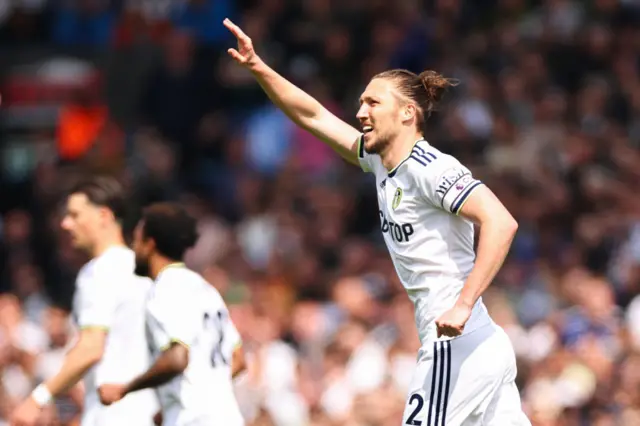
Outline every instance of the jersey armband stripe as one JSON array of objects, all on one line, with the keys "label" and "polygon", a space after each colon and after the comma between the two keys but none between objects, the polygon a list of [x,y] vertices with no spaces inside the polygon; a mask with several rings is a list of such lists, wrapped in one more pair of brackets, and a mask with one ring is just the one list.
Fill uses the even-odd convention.
[{"label": "jersey armband stripe", "polygon": [[[468,176],[472,175],[469,173],[465,173],[457,178],[453,183],[449,183],[448,189],[445,184],[441,184],[439,188],[436,189],[436,193],[441,194],[442,194],[442,198],[441,205],[444,209],[445,207],[445,200],[447,200],[447,197],[451,190],[455,188],[456,184],[462,179],[467,176]],[[457,199],[454,199],[453,203],[452,201],[452,206],[456,203]]]},{"label": "jersey armband stripe", "polygon": [[164,346],[161,349],[160,347],[160,352],[163,352],[170,348],[172,344],[177,344],[182,346],[188,349],[190,349],[190,346],[181,340],[180,339],[172,338],[174,339],[170,339],[169,343]]},{"label": "jersey armband stripe", "polygon": [[79,327],[81,331],[82,330],[101,330],[107,332],[110,330],[110,327],[101,325],[94,325],[88,324],[90,325],[84,325]]},{"label": "jersey armband stripe", "polygon": [[482,184],[482,182],[478,181],[472,185],[468,188],[465,191],[456,201],[452,207],[451,212],[454,214],[458,215],[461,209],[470,195],[476,188]]},{"label": "jersey armband stripe", "polygon": [[368,167],[367,162],[365,158],[364,143],[364,135],[362,135],[358,138],[357,143],[357,153],[358,161],[362,170],[365,172],[371,172],[372,170]]},{"label": "jersey armband stripe", "polygon": [[363,138],[364,140],[364,135],[361,135],[358,139],[358,147],[357,145],[358,156],[359,158],[364,159],[364,145]]}]

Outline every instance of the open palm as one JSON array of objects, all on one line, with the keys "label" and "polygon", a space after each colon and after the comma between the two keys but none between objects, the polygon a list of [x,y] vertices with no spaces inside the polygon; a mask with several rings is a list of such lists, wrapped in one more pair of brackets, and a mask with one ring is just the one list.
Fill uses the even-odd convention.
[{"label": "open palm", "polygon": [[246,35],[242,30],[229,19],[225,19],[223,23],[237,39],[238,47],[237,49],[230,48],[228,51],[229,55],[240,64],[248,68],[254,66],[257,62],[258,58],[255,52],[251,38]]}]

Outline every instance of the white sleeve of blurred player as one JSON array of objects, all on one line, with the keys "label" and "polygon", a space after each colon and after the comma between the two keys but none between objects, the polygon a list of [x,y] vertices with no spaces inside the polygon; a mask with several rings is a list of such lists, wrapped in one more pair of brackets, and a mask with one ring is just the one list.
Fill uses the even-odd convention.
[{"label": "white sleeve of blurred player", "polygon": [[125,278],[123,274],[127,273],[126,268],[101,258],[101,262],[91,264],[79,274],[77,281],[77,292],[75,308],[75,314],[79,328],[101,328],[109,331],[113,323],[118,302],[118,295],[114,284]]},{"label": "white sleeve of blurred player", "polygon": [[179,343],[189,347],[193,344],[201,328],[202,312],[198,305],[199,297],[195,287],[180,279],[180,270],[165,271],[155,285],[154,297],[150,300],[147,306],[147,317],[153,345],[161,351],[167,348],[173,343]]},{"label": "white sleeve of blurred player", "polygon": [[224,339],[223,341],[225,346],[224,350],[225,354],[231,355],[237,349],[242,346],[242,339],[240,334],[232,320],[228,309],[221,296],[217,293],[217,299],[219,299],[218,305],[216,309],[218,311],[223,311],[227,313],[227,319],[224,323],[224,328],[223,333]]}]

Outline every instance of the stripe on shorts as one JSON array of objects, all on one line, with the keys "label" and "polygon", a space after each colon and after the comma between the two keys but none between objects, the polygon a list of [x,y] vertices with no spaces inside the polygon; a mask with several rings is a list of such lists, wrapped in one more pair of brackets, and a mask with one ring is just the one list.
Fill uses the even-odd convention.
[{"label": "stripe on shorts", "polygon": [[427,425],[425,426],[446,426],[446,414],[448,403],[450,386],[451,364],[451,345],[450,341],[440,341],[434,343],[434,358],[432,372],[432,378]]}]

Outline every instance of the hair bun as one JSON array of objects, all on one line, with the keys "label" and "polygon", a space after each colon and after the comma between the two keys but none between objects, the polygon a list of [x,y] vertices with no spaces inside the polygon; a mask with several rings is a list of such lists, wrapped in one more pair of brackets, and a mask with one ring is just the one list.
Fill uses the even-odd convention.
[{"label": "hair bun", "polygon": [[432,70],[427,70],[420,73],[418,76],[423,85],[432,104],[433,105],[437,104],[442,98],[449,87],[457,86],[459,84],[458,80],[446,78],[440,74]]}]

